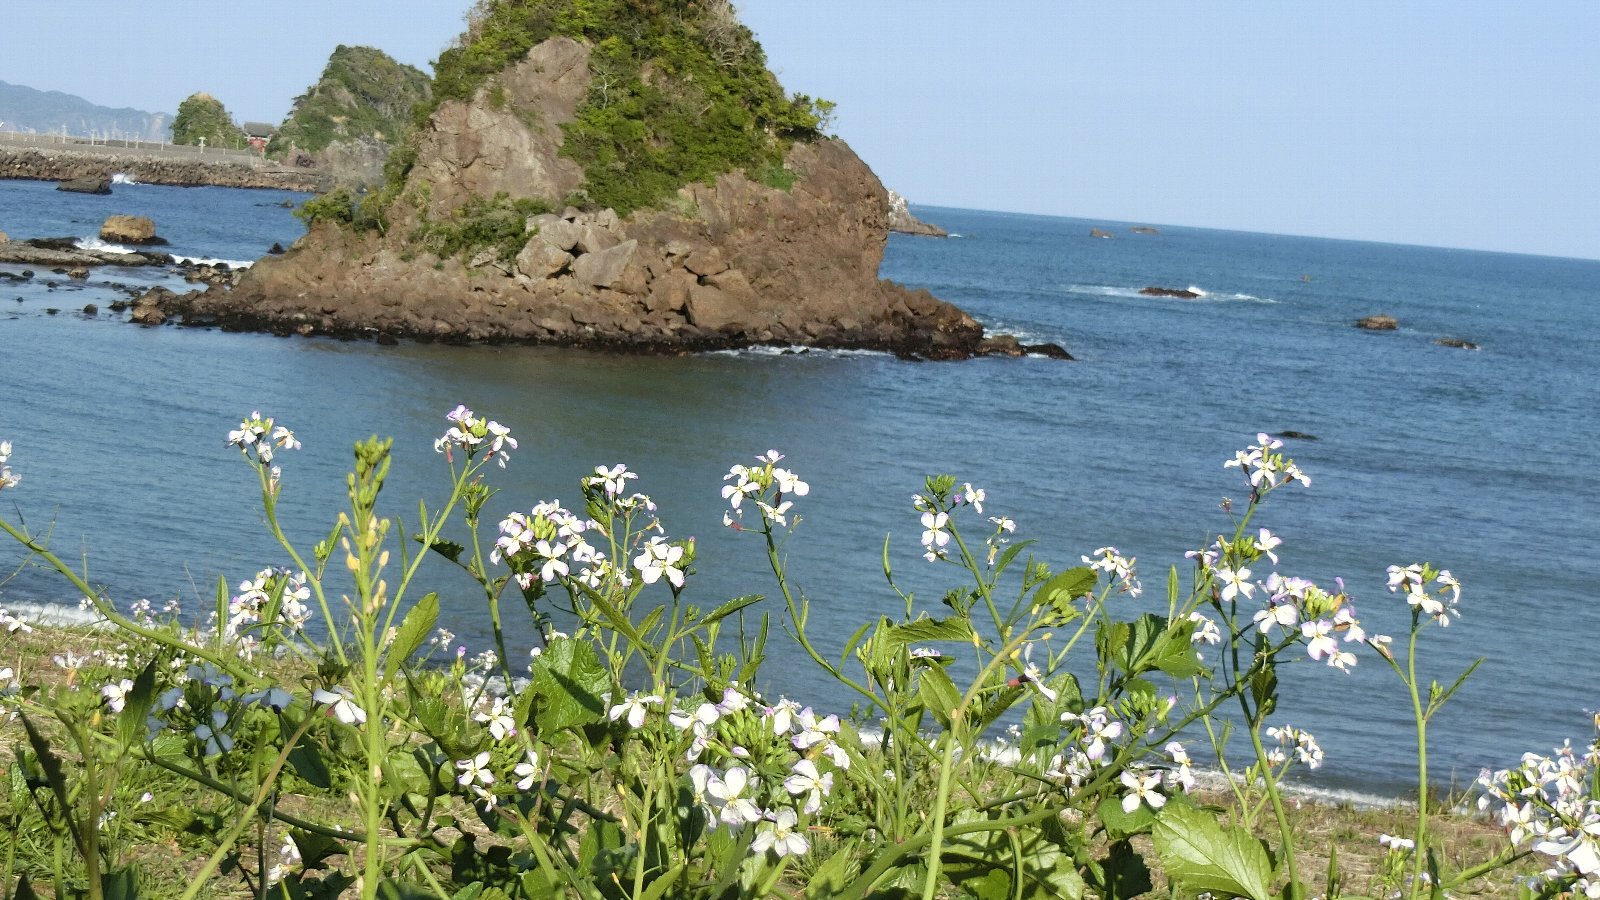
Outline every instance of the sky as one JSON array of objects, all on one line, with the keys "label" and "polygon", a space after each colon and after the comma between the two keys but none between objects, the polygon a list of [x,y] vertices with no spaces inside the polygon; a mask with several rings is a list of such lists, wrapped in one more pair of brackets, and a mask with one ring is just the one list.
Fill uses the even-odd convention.
[{"label": "sky", "polygon": [[[1159,225],[1184,225],[1600,259],[1600,1],[1472,0],[1394,3],[1357,0],[1095,3],[1062,0],[735,0],[786,88],[837,102],[834,131],[913,204],[1012,211]],[[101,105],[173,112],[184,97],[202,89],[221,99],[238,120],[281,121],[339,43],[372,45],[424,70],[460,31],[469,0],[277,0],[269,4],[185,0],[7,0],[0,80],[76,94]]]}]

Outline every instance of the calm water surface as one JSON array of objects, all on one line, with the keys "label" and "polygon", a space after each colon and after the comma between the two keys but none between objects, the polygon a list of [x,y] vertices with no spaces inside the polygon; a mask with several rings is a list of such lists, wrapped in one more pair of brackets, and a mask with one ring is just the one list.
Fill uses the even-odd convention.
[{"label": "calm water surface", "polygon": [[[1588,595],[1600,579],[1600,263],[1177,228],[1142,236],[1103,222],[923,208],[957,239],[891,238],[882,274],[960,304],[991,326],[1067,346],[1078,363],[1033,359],[911,364],[878,354],[711,354],[678,359],[620,357],[542,348],[395,347],[130,325],[73,311],[113,296],[99,281],[135,279],[131,272],[99,271],[88,286],[0,283],[0,438],[13,440],[22,489],[7,492],[7,515],[21,515],[120,600],[177,597],[197,611],[221,574],[234,582],[279,559],[263,536],[251,473],[222,440],[243,414],[258,408],[296,429],[306,450],[283,457],[289,528],[308,545],[328,527],[353,442],[375,432],[396,438],[389,511],[414,522],[417,498],[441,499],[447,470],[431,448],[449,408],[462,402],[509,425],[522,442],[491,506],[496,516],[550,498],[576,501],[576,480],[598,464],[628,463],[660,505],[669,535],[698,537],[701,575],[690,585],[702,604],[771,588],[758,544],[721,528],[720,478],[731,464],[776,447],[812,486],[787,554],[827,643],[899,603],[884,585],[879,551],[887,533],[898,577],[932,603],[953,573],[921,562],[910,498],[927,472],[948,472],[988,490],[986,513],[1015,517],[1042,557],[1063,566],[1108,543],[1137,558],[1150,591],[1132,609],[1153,608],[1168,567],[1231,526],[1219,503],[1248,493],[1221,462],[1263,430],[1317,434],[1287,448],[1313,477],[1313,489],[1278,492],[1258,520],[1284,537],[1282,572],[1327,581],[1343,576],[1367,621],[1400,633],[1406,613],[1383,588],[1386,565],[1431,559],[1466,583],[1461,621],[1427,633],[1429,660],[1442,680],[1479,655],[1488,662],[1433,728],[1434,770],[1460,780],[1585,731],[1595,694],[1600,616]],[[90,208],[26,182],[0,182],[0,227],[13,235],[90,234],[110,212],[148,213],[184,253],[245,260],[300,233],[277,193],[130,186]],[[1282,719],[1316,732],[1329,757],[1317,783],[1383,792],[1405,784],[1409,717],[1391,673],[1369,657],[1349,676],[1311,664],[1292,666]],[[470,584],[439,567],[427,584],[443,592],[446,624],[474,650],[488,645],[488,624]],[[769,688],[824,705],[842,700],[775,628],[769,654],[782,679]],[[25,569],[0,590],[0,601],[69,599],[59,581]],[[1353,319],[1379,311],[1399,317],[1402,330],[1378,335],[1351,328]],[[1142,286],[1198,287],[1206,296],[1190,301],[1138,296]],[[1476,353],[1434,345],[1447,334],[1480,343]],[[1091,224],[1113,229],[1114,240],[1089,239]]]}]

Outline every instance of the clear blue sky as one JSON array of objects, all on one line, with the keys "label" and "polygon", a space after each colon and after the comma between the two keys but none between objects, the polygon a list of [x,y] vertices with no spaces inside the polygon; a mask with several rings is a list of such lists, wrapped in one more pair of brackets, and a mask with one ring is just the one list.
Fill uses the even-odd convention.
[{"label": "clear blue sky", "polygon": [[[915,203],[1600,258],[1600,2],[1139,2],[892,0],[743,0],[738,5],[786,87],[838,102],[837,130],[885,180]],[[170,112],[194,90],[214,93],[241,120],[279,121],[339,43],[371,44],[424,69],[460,30],[467,0],[274,0],[266,4],[190,0],[7,0],[0,80],[74,93],[101,104]]]}]

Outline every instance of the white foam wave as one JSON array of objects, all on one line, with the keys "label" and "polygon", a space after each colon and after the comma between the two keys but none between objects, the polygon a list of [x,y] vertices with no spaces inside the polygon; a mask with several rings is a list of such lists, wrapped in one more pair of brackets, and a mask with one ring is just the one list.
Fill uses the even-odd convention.
[{"label": "white foam wave", "polygon": [[142,184],[126,174],[118,172],[113,174],[111,178],[111,183],[121,185],[137,185]]},{"label": "white foam wave", "polygon": [[99,614],[91,610],[86,610],[75,604],[61,604],[30,601],[8,601],[0,605],[13,616],[31,625],[43,627],[99,625],[103,622]]},{"label": "white foam wave", "polygon": [[225,264],[231,269],[242,269],[252,267],[253,261],[247,260],[235,260],[207,257],[173,255],[173,261],[195,265],[212,265]]},{"label": "white foam wave", "polygon": [[138,249],[119,244],[104,241],[97,237],[87,237],[78,239],[75,243],[79,249],[121,254],[131,254],[140,252]]},{"label": "white foam wave", "polygon": [[748,347],[708,351],[705,355],[714,356],[759,357],[802,356],[834,358],[889,355],[884,351],[859,349],[825,348],[808,347],[799,345],[757,345]]},{"label": "white foam wave", "polygon": [[1173,300],[1178,302],[1197,303],[1245,302],[1267,304],[1277,304],[1278,300],[1244,293],[1213,293],[1195,285],[1189,285],[1186,290],[1197,295],[1192,298],[1178,298],[1154,296],[1141,293],[1142,288],[1121,286],[1101,285],[1068,284],[1065,288],[1066,292],[1070,293],[1119,298]]}]

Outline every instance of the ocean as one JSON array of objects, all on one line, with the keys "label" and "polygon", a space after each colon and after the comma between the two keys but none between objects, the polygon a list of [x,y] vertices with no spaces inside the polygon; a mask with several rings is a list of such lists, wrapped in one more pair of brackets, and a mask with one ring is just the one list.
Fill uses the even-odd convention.
[{"label": "ocean", "polygon": [[[264,535],[252,475],[223,439],[256,408],[294,429],[306,449],[282,456],[289,533],[309,547],[337,513],[351,442],[374,433],[395,437],[395,470],[385,494],[388,512],[414,527],[418,499],[441,500],[447,471],[431,446],[457,402],[506,423],[520,442],[486,519],[548,499],[577,500],[577,480],[598,465],[628,464],[659,503],[669,536],[696,536],[699,557],[689,596],[706,607],[735,595],[775,592],[757,542],[722,528],[721,479],[731,465],[775,447],[813,489],[795,504],[802,521],[785,550],[825,647],[901,603],[884,582],[881,551],[887,535],[896,579],[931,610],[956,572],[923,562],[911,497],[927,473],[948,473],[987,490],[986,514],[1013,517],[1039,557],[1061,568],[1108,544],[1135,558],[1147,591],[1126,610],[1162,609],[1169,566],[1189,577],[1183,553],[1233,529],[1222,502],[1248,496],[1241,476],[1221,463],[1263,431],[1313,434],[1285,445],[1314,483],[1274,494],[1256,520],[1284,538],[1278,571],[1327,583],[1342,577],[1369,627],[1399,635],[1408,621],[1404,603],[1385,591],[1385,567],[1432,560],[1464,582],[1460,621],[1425,634],[1423,672],[1445,682],[1480,655],[1484,666],[1430,726],[1431,772],[1446,785],[1591,732],[1600,614],[1591,598],[1600,567],[1600,262],[1158,226],[1158,234],[1133,233],[1130,223],[921,207],[914,211],[958,235],[945,240],[891,235],[881,274],[961,305],[991,328],[1064,346],[1076,362],[1031,358],[919,364],[876,353],[755,350],[674,358],[617,356],[554,348],[372,344],[127,325],[102,309],[121,294],[105,282],[182,287],[167,274],[104,268],[80,284],[44,272],[28,283],[0,282],[0,439],[12,441],[20,488],[6,491],[3,515],[23,518],[119,603],[176,598],[202,616],[220,575],[232,584],[281,558]],[[92,235],[110,213],[150,215],[175,254],[246,262],[301,233],[282,192],[119,185],[111,198],[58,194],[50,184],[0,180],[0,228],[14,237]],[[1385,796],[1404,791],[1413,764],[1409,706],[1393,673],[1369,652],[1349,675],[1306,661],[1290,666],[1276,719],[1314,732],[1328,756],[1309,784]],[[775,626],[768,649],[772,691],[824,706],[847,702]],[[472,652],[490,645],[482,598],[440,564],[425,582],[442,593],[443,621]],[[3,551],[0,603],[74,602],[64,583]],[[1375,312],[1398,317],[1399,331],[1366,333],[1352,323]],[[1194,299],[1141,296],[1144,286],[1193,289]],[[1436,345],[1447,335],[1477,343],[1478,351]]]}]

